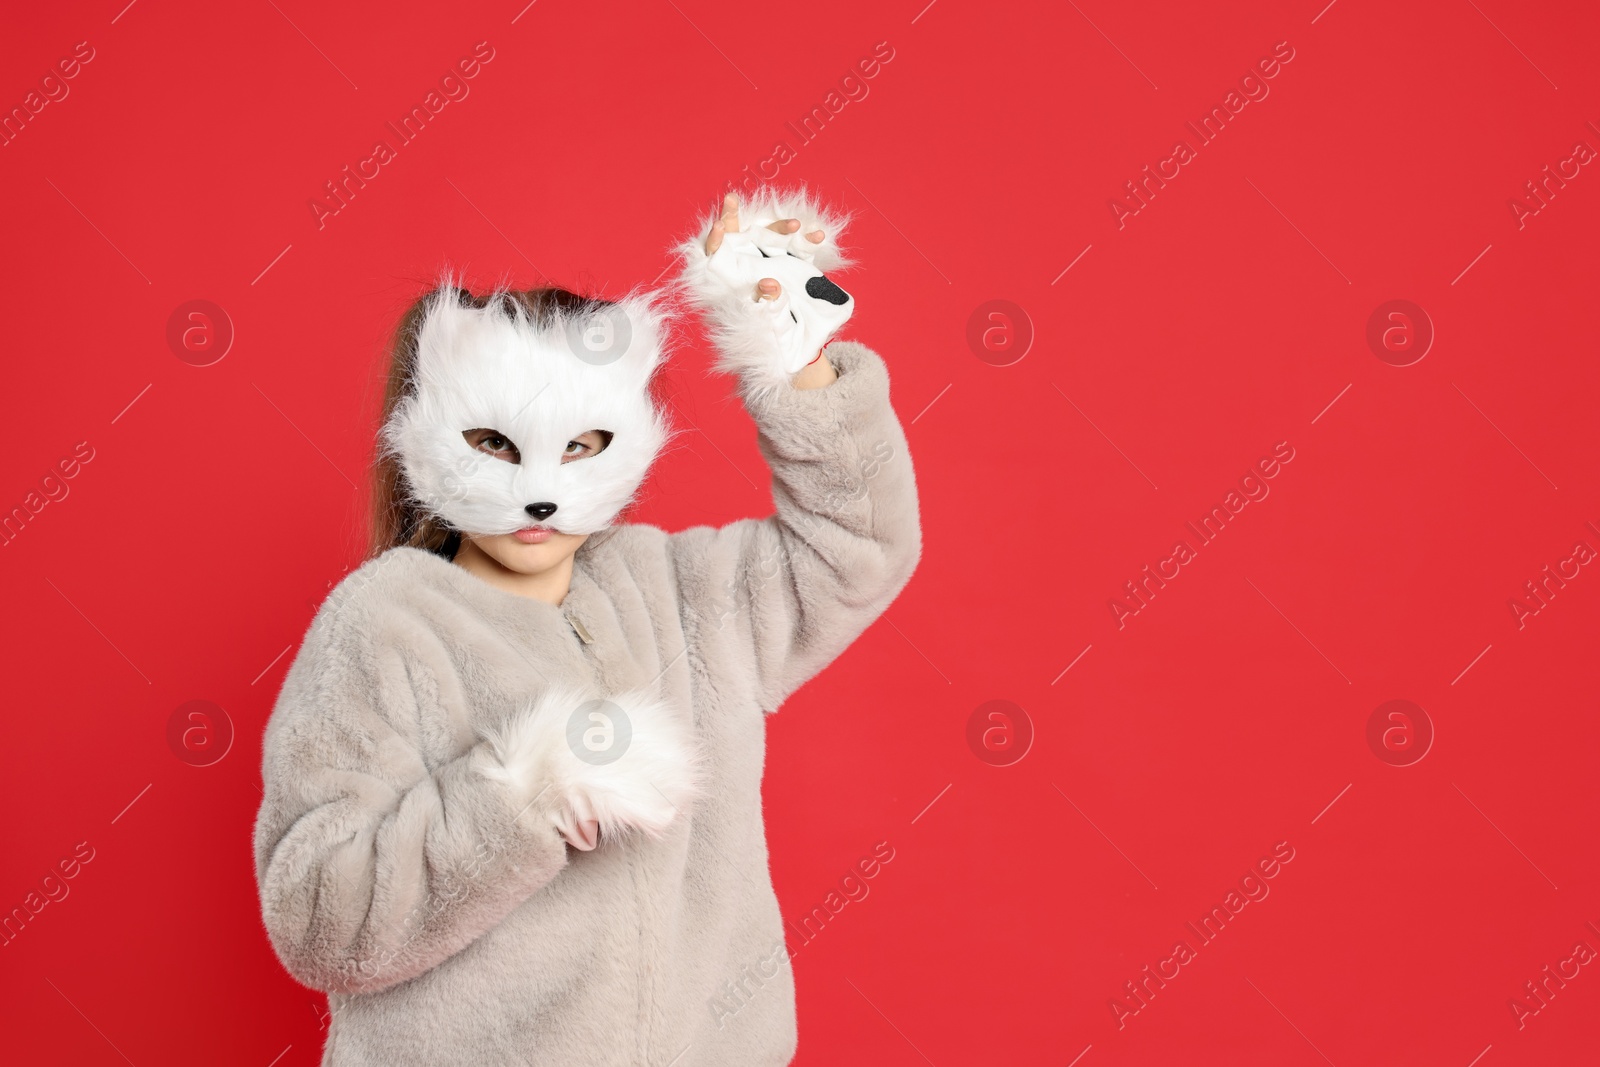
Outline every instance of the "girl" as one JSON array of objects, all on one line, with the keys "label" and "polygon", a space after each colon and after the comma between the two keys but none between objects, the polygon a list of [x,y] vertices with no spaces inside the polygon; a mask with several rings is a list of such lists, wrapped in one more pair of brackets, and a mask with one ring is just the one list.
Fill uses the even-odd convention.
[{"label": "girl", "polygon": [[448,280],[408,311],[397,332],[380,441],[373,555],[322,604],[286,677],[266,730],[254,856],[263,917],[273,948],[294,978],[330,995],[325,1065],[786,1065],[797,1047],[793,981],[760,818],[765,716],[832,661],[900,594],[921,558],[919,510],[913,472],[882,358],[859,342],[827,342],[853,311],[853,300],[822,272],[848,264],[835,240],[848,218],[824,213],[803,189],[758,192],[742,220],[737,195],[679,248],[687,263],[675,287],[708,317],[722,370],[734,372],[773,475],[774,516],[675,532],[618,521],[671,432],[649,386],[666,353],[663,300],[636,291],[613,303],[552,288],[474,298]]}]

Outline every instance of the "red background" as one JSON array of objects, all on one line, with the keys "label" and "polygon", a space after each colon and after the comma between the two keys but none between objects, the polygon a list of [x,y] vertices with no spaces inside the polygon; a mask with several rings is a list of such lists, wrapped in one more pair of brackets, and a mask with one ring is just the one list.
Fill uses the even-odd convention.
[{"label": "red background", "polygon": [[[794,154],[768,171],[855,210],[852,336],[885,356],[919,476],[926,552],[913,583],[877,624],[774,719],[765,798],[775,881],[787,917],[805,915],[880,840],[895,850],[870,890],[796,951],[801,1064],[1554,1064],[1594,1057],[1600,968],[1586,966],[1520,1027],[1508,1001],[1582,942],[1600,950],[1595,716],[1600,577],[1587,566],[1521,627],[1508,602],[1581,541],[1600,549],[1593,316],[1600,175],[1587,165],[1522,225],[1508,203],[1581,142],[1600,148],[1594,5],[1295,3],[1166,4],[746,3],[214,4],[109,1],[12,11],[0,47],[0,106],[15,107],[82,40],[95,56],[0,154],[8,252],[2,507],[15,508],[84,440],[95,456],[1,551],[7,690],[0,908],[18,908],[80,841],[95,855],[0,953],[5,1059],[15,1063],[315,1064],[325,1001],[282,973],[259,922],[250,852],[261,731],[290,658],[325,590],[357,561],[378,352],[398,313],[443,261],[475,279],[597,285],[613,296],[670,268],[667,246],[782,139]],[[697,430],[656,471],[640,520],[674,528],[771,512],[750,420],[697,343],[671,369],[677,417]],[[495,50],[469,87],[320,229],[309,203],[482,40]],[[1281,441],[1295,456],[1225,530],[1120,629],[1109,603]],[[1294,59],[1121,229],[1108,203],[1284,40]],[[1142,1009],[1119,1020],[1110,1003],[1281,840],[1295,858]],[[197,698],[223,707],[236,732],[226,757],[203,768],[176,759],[165,730],[175,708]],[[1421,762],[1394,767],[1367,745],[1368,717],[1393,698],[1420,704],[1437,734]],[[1398,368],[1367,346],[1367,319],[1394,298],[1421,306],[1437,334],[1423,360]],[[967,746],[967,720],[991,699],[1019,704],[1036,735],[1019,763],[992,767]],[[165,340],[174,309],[194,298],[219,304],[237,335],[220,362],[191,366]],[[999,355],[967,344],[972,316],[989,300],[1014,301],[1034,331],[1024,358],[998,333]],[[809,143],[790,128],[882,43],[894,54]]]}]

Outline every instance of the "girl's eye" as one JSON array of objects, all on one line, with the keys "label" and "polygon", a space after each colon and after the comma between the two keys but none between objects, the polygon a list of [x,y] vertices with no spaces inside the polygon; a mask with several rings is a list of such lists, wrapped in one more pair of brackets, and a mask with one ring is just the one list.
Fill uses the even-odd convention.
[{"label": "girl's eye", "polygon": [[611,441],[613,434],[605,430],[587,431],[577,439],[569,441],[562,457],[562,462],[591,457],[604,451]]},{"label": "girl's eye", "polygon": [[479,428],[463,432],[463,437],[472,448],[512,464],[520,464],[520,453],[516,446],[505,436],[488,428]]}]

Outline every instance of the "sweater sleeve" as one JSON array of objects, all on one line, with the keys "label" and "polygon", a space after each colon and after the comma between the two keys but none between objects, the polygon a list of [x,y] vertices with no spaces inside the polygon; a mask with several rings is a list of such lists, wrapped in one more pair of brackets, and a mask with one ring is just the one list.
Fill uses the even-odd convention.
[{"label": "sweater sleeve", "polygon": [[857,342],[837,341],[825,350],[839,377],[820,389],[767,388],[742,380],[741,396],[758,429],[758,447],[771,468],[775,514],[763,519],[745,519],[720,527],[700,526],[669,535],[669,548],[680,575],[693,575],[689,599],[717,631],[731,631],[735,646],[746,659],[762,711],[773,712],[797,689],[831,663],[883,612],[909,582],[921,556],[920,514],[914,472],[904,432],[890,402],[888,369],[879,354]]},{"label": "sweater sleeve", "polygon": [[255,826],[254,853],[263,920],[271,943],[290,974],[309,987],[337,993],[370,993],[417,976],[469,945],[565,867],[567,853],[556,829],[506,781],[493,743],[482,739],[448,762],[428,767],[416,735],[423,721],[442,715],[435,705],[452,700],[450,669],[435,639],[402,638],[393,624],[378,631],[353,623],[348,615],[326,610],[313,625],[290,670],[267,727],[263,755],[264,796]]}]

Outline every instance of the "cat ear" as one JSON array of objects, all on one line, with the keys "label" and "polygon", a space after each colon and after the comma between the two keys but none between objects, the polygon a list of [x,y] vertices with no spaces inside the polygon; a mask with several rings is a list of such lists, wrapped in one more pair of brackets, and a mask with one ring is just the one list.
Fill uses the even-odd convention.
[{"label": "cat ear", "polygon": [[463,278],[453,269],[446,267],[425,299],[420,318],[416,326],[417,376],[426,381],[448,371],[451,365],[450,354],[462,351],[475,340],[481,343],[484,323],[482,313],[474,306],[471,294],[462,284]]},{"label": "cat ear", "polygon": [[671,328],[672,310],[670,298],[663,292],[636,287],[610,305],[570,319],[565,324],[567,345],[574,355],[592,366],[616,366],[642,391],[657,370],[667,361],[673,341]]}]

